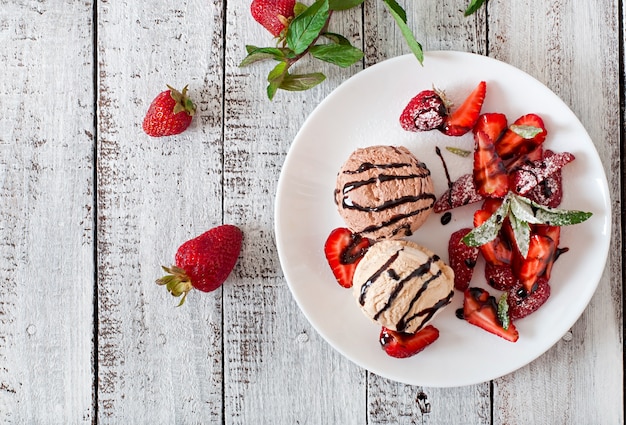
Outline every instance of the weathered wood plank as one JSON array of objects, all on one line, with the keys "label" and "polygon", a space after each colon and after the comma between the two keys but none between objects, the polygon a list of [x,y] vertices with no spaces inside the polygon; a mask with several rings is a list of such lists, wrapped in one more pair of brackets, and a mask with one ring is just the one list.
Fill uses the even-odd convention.
[{"label": "weathered wood plank", "polygon": [[93,164],[92,5],[89,1],[66,4],[32,1],[3,2],[0,11],[0,62],[3,68],[0,85],[0,284],[0,423],[91,423],[93,416],[92,384],[93,290]]},{"label": "weathered wood plank", "polygon": [[[390,423],[412,424],[417,423],[453,423],[490,424],[490,390],[489,383],[450,389],[417,387],[396,383],[369,373],[368,378],[368,417],[370,422],[379,424]],[[472,52],[482,54],[486,52],[486,29],[484,12],[465,19],[462,12],[467,2],[456,0],[443,1],[409,2],[403,3],[408,15],[407,20],[425,50],[455,50]],[[367,56],[368,64],[373,64],[382,60],[410,52],[391,17],[381,1],[366,3],[365,15]],[[430,412],[423,413],[419,405],[426,403],[430,403]],[[417,397],[420,393],[425,394],[427,398],[425,402],[418,402]],[[407,95],[409,99],[415,93]],[[429,65],[425,60],[424,67]]]},{"label": "weathered wood plank", "polygon": [[[98,254],[98,388],[98,423],[179,423],[222,422],[222,333],[221,290],[206,294],[191,292],[184,307],[175,308],[177,301],[153,283],[162,273],[160,266],[172,264],[177,245],[222,222],[222,61],[222,4],[198,0],[153,2],[149,7],[133,1],[100,2],[98,6]],[[150,102],[168,84],[180,89],[187,83],[198,110],[191,128],[178,137],[151,139],[141,131],[141,122]]]},{"label": "weathered wood plank", "polygon": [[[275,65],[263,62],[246,68],[237,67],[245,55],[244,45],[271,46],[274,42],[269,34],[250,17],[248,0],[228,2],[226,34],[225,159],[224,183],[225,197],[225,220],[242,226],[245,233],[244,247],[236,275],[224,287],[225,379],[225,415],[231,424],[285,424],[308,423],[365,424],[365,399],[364,372],[330,348],[308,323],[297,307],[283,278],[275,247],[273,224],[274,200],[279,173],[292,140],[307,116],[326,94],[357,70],[357,66],[342,71],[317,61],[303,61],[296,66],[299,72],[323,71],[329,78],[314,90],[298,93],[279,91],[272,103],[265,94],[267,72]],[[335,13],[332,20],[340,23],[330,29],[348,37],[359,46],[361,21],[359,11]]]},{"label": "weathered wood plank", "polygon": [[528,422],[562,424],[623,423],[622,290],[623,245],[621,239],[621,180],[619,102],[619,2],[611,1],[588,4],[559,1],[541,1],[527,0],[515,2],[494,2],[489,4],[490,49],[492,56],[510,63],[526,71],[543,82],[560,96],[577,115],[589,133],[598,150],[607,174],[613,206],[613,238],[609,260],[598,289],[589,306],[567,336],[543,356],[519,371],[495,382],[494,403],[494,423],[517,423],[523,416]]}]

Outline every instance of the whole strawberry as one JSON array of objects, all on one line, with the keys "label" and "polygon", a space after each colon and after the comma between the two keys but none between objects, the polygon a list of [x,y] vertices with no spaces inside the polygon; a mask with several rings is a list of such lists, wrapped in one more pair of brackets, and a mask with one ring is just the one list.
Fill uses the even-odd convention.
[{"label": "whole strawberry", "polygon": [[192,101],[187,95],[188,85],[183,88],[182,93],[174,89],[168,85],[168,90],[161,92],[152,102],[148,109],[142,125],[144,132],[150,136],[155,137],[169,136],[181,133],[188,128],[195,113],[196,108]]},{"label": "whole strawberry", "polygon": [[174,296],[182,296],[179,306],[183,304],[188,293],[193,288],[206,292],[212,291],[221,286],[233,269],[240,253],[243,235],[241,230],[233,225],[222,225],[211,229],[197,237],[184,243],[179,247],[175,256],[175,265],[170,267],[162,267],[167,275],[157,280],[157,284],[166,286],[167,290]]},{"label": "whole strawberry", "polygon": [[255,20],[268,30],[272,35],[276,37],[280,36],[284,29],[288,27],[290,21],[294,16],[294,12],[295,0],[253,0],[250,8],[252,16]]}]

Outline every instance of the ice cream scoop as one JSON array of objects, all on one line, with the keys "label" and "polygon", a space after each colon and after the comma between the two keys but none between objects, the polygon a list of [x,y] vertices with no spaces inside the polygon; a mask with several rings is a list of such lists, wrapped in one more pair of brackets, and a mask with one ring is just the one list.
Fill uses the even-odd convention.
[{"label": "ice cream scoop", "polygon": [[363,313],[373,321],[389,329],[409,333],[413,333],[423,328],[444,307],[449,304],[454,293],[454,271],[435,254],[426,248],[407,240],[383,240],[371,246],[356,268],[353,281],[354,295]]},{"label": "ice cream scoop", "polygon": [[373,146],[358,149],[352,153],[338,172],[334,196],[339,213],[352,231],[374,240],[385,239],[396,239],[411,235],[424,223],[431,212],[436,199],[430,172],[426,165],[418,160],[407,148],[399,146]]}]

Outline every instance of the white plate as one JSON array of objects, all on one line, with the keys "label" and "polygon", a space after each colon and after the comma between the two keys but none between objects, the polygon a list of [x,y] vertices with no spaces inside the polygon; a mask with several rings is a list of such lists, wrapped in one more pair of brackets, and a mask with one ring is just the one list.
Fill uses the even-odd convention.
[{"label": "white plate", "polygon": [[[610,240],[610,199],[605,173],[593,143],[574,113],[548,88],[522,71],[494,59],[474,54],[455,52],[429,52],[422,68],[411,54],[391,59],[364,70],[342,84],[317,107],[304,124],[293,142],[280,175],[275,204],[275,229],[278,252],[286,279],[296,301],[311,324],[332,346],[350,360],[374,373],[403,383],[433,387],[454,387],[484,382],[507,374],[527,364],[545,352],[563,336],[579,317],[592,297],[604,269]],[[516,322],[520,335],[518,342],[510,343],[455,317],[455,310],[462,305],[462,295],[457,290],[451,304],[432,322],[441,332],[435,343],[417,355],[406,359],[391,358],[381,350],[378,340],[380,329],[361,313],[351,292],[336,283],[324,257],[323,245],[331,229],[344,226],[333,200],[336,175],[341,165],[355,148],[378,144],[404,145],[430,167],[437,196],[446,189],[447,183],[441,161],[435,154],[435,145],[441,148],[453,179],[472,170],[471,157],[462,158],[445,150],[446,145],[472,150],[472,135],[452,139],[438,132],[412,133],[402,130],[398,122],[402,109],[416,93],[434,86],[443,90],[458,105],[482,79],[487,82],[487,93],[482,112],[504,112],[511,121],[531,111],[542,116],[548,131],[545,147],[557,151],[570,151],[577,159],[563,169],[564,198],[560,208],[590,211],[594,215],[582,224],[563,228],[560,246],[571,248],[555,264],[551,278],[552,296],[537,312]],[[462,227],[471,227],[471,218],[476,204],[453,210],[451,223],[442,226],[439,214],[432,213],[426,223],[410,239],[427,246],[447,261],[447,244],[450,233]],[[471,285],[485,287],[483,265],[478,263]]]}]

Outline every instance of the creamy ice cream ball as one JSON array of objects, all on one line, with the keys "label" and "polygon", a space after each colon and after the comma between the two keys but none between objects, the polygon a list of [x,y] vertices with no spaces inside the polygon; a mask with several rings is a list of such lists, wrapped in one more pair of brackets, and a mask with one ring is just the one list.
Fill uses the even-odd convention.
[{"label": "creamy ice cream ball", "polygon": [[431,212],[436,199],[430,172],[426,165],[419,161],[406,147],[381,145],[357,149],[349,157],[338,172],[334,196],[339,213],[352,231],[374,240],[385,239],[396,239],[411,235],[425,222]]}]

